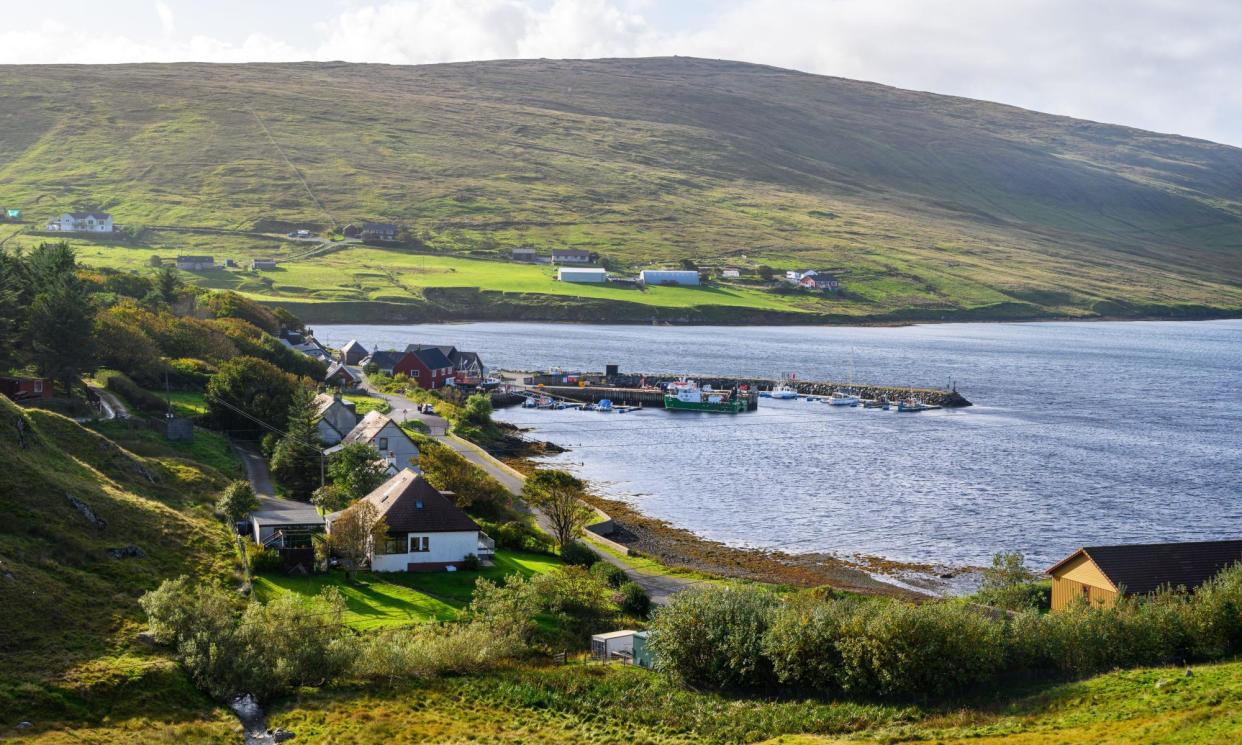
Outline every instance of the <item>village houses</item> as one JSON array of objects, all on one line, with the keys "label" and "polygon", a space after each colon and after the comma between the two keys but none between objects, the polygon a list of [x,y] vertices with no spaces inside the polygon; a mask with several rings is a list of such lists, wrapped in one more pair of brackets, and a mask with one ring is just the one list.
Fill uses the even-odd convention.
[{"label": "village houses", "polygon": [[111,233],[114,229],[112,216],[108,213],[96,212],[70,212],[61,215],[49,221],[46,226],[47,231],[72,232]]},{"label": "village houses", "polygon": [[338,443],[359,424],[359,420],[355,406],[352,402],[346,401],[338,394],[321,393],[315,397],[316,414],[318,421],[318,430],[321,441],[328,445],[334,445]]},{"label": "village houses", "polygon": [[419,455],[418,448],[406,433],[389,417],[377,411],[372,411],[367,414],[334,446],[325,450],[325,454],[330,454],[349,444],[362,443],[374,447],[395,472],[408,468],[416,469]]}]

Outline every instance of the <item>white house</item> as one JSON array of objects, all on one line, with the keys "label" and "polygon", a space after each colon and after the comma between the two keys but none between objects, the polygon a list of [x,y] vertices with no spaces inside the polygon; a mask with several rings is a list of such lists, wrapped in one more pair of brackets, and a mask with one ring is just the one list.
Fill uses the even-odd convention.
[{"label": "white house", "polygon": [[[494,544],[471,518],[454,503],[451,497],[435,489],[421,475],[410,469],[405,469],[362,499],[374,505],[387,524],[388,536],[382,545],[373,546],[370,557],[372,570],[377,572],[428,571],[459,568],[467,556],[473,555],[487,562],[494,556]],[[327,529],[331,534],[332,526],[342,513],[338,512],[327,516]]]},{"label": "white house", "polygon": [[727,268],[722,270],[721,274],[722,278],[730,279],[735,278],[740,278],[740,270],[731,268]]},{"label": "white house", "polygon": [[392,419],[377,411],[371,411],[362,418],[355,427],[346,434],[336,446],[328,449],[328,453],[334,452],[342,446],[355,443],[363,443],[375,447],[385,459],[394,464],[396,470],[409,469],[416,469],[419,455],[418,448],[404,431]]},{"label": "white house", "polygon": [[350,432],[356,427],[359,422],[355,406],[352,402],[344,401],[339,394],[335,395],[323,393],[316,396],[315,401],[318,419],[318,429],[320,438],[325,444],[334,445],[340,442]]},{"label": "white house", "polygon": [[607,270],[600,268],[560,268],[558,271],[557,279],[561,281],[581,283],[604,283],[608,281]]},{"label": "white house", "polygon": [[580,249],[553,249],[551,253],[552,255],[552,263],[557,264],[588,264],[593,262],[598,256],[589,251]]},{"label": "white house", "polygon": [[45,228],[50,231],[77,232],[113,232],[114,228],[112,217],[109,213],[87,212],[73,212],[63,214],[57,218],[51,219]]},{"label": "white house", "polygon": [[693,270],[642,270],[639,276],[639,282],[648,285],[665,285],[696,286],[700,284],[700,277],[698,272]]}]

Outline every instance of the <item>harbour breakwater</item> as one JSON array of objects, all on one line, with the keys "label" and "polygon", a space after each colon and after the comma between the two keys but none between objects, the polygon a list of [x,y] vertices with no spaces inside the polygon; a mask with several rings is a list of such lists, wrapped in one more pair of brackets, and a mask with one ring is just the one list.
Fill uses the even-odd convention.
[{"label": "harbour breakwater", "polygon": [[[617,404],[662,405],[663,391],[643,387],[678,381],[681,376],[632,374],[610,376],[595,374],[572,376],[561,374],[536,374],[525,377],[523,382],[529,386],[538,386],[549,394],[573,400],[595,402],[606,398]],[[897,401],[914,397],[927,405],[947,408],[959,408],[971,406],[971,402],[955,389],[918,388],[823,381],[789,381],[788,385],[803,396],[826,396],[839,391],[849,391],[863,399]],[[708,385],[717,389],[727,390],[745,385],[751,391],[768,392],[785,381],[759,378],[737,378],[714,376],[689,376],[701,385]]]}]

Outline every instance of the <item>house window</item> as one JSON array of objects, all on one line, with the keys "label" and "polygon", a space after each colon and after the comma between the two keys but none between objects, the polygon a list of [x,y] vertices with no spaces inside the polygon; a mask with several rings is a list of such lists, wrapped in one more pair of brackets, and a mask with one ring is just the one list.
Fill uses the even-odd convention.
[{"label": "house window", "polygon": [[35,393],[43,393],[43,380],[36,380],[33,385],[33,389]]},{"label": "house window", "polygon": [[412,373],[412,377],[417,378],[419,377],[419,371],[417,370],[413,370]]},{"label": "house window", "polygon": [[384,451],[388,449],[388,437],[380,437],[378,440],[378,448],[380,451]]},{"label": "house window", "polygon": [[416,553],[429,552],[429,536],[409,536],[409,551],[412,553]]},{"label": "house window", "polygon": [[381,549],[381,554],[395,554],[404,553],[403,549],[405,545],[404,539],[389,537],[384,540]]}]

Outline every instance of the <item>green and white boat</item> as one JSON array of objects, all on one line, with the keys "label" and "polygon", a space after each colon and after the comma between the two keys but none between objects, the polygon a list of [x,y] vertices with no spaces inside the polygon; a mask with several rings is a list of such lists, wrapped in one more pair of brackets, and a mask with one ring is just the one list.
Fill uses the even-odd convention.
[{"label": "green and white boat", "polygon": [[701,388],[693,380],[682,380],[669,385],[664,396],[664,405],[666,410],[675,411],[691,411],[735,414],[748,410],[748,401],[741,396],[737,390],[713,390],[709,385]]}]

